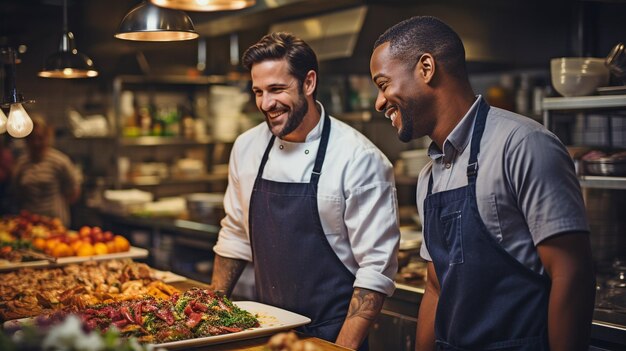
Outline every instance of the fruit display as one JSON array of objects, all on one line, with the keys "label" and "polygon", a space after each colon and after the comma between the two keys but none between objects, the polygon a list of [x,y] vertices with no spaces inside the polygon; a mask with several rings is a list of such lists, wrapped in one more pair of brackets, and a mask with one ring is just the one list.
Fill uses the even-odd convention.
[{"label": "fruit display", "polygon": [[105,230],[97,226],[83,226],[78,231],[68,230],[59,219],[30,213],[23,210],[19,215],[3,217],[0,221],[0,258],[12,262],[18,262],[38,258],[33,254],[29,256],[29,249],[57,258],[73,256],[89,256],[125,252],[130,249],[130,242],[124,237]]}]

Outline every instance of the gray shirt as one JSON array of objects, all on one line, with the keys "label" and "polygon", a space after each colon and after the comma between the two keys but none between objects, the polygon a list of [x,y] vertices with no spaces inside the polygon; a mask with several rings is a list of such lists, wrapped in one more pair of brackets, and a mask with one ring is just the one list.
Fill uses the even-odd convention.
[{"label": "gray shirt", "polygon": [[[527,267],[539,273],[544,271],[538,255],[535,246],[551,236],[570,231],[589,231],[583,199],[572,161],[563,145],[556,136],[531,119],[496,107],[490,107],[478,157],[479,165],[476,188],[477,202],[480,215],[491,235],[510,254]],[[429,176],[433,174],[433,193],[467,186],[466,168],[469,158],[472,133],[479,101],[483,97],[479,97],[444,142],[443,151],[432,142],[428,151],[432,161],[420,173],[417,189],[417,205],[420,216],[423,220],[423,204],[427,193]],[[425,260],[432,260],[424,243],[420,253]]]}]

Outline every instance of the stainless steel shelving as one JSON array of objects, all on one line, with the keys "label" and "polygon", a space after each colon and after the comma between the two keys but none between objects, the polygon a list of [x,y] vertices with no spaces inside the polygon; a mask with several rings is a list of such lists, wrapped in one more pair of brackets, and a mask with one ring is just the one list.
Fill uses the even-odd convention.
[{"label": "stainless steel shelving", "polygon": [[[626,95],[621,94],[619,95],[585,96],[575,97],[548,97],[544,98],[542,103],[543,111],[543,122],[546,127],[550,129],[551,116],[551,112],[556,111],[587,112],[594,110],[626,109]],[[626,177],[594,176],[585,175],[579,177],[581,186],[591,188],[614,189],[626,189]]]}]

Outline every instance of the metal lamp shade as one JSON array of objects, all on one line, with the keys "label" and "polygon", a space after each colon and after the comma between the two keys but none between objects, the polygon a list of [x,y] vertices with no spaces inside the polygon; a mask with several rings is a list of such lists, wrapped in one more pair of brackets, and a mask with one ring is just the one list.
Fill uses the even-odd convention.
[{"label": "metal lamp shade", "polygon": [[128,12],[122,21],[115,36],[117,38],[126,40],[145,41],[177,41],[194,39],[200,36],[195,31],[193,24],[190,18],[182,11],[163,8],[156,6],[146,2],[142,2]]},{"label": "metal lamp shade", "polygon": [[45,78],[59,78],[64,79],[97,77],[98,73],[95,68],[92,60],[87,56],[77,51],[74,46],[74,38],[72,32],[65,32],[62,37],[59,51],[48,57],[45,63],[44,69],[38,73],[38,76]]},{"label": "metal lamp shade", "polygon": [[151,0],[152,3],[159,6],[167,8],[189,11],[205,11],[207,12],[212,11],[237,10],[249,7],[255,5],[256,0]]}]

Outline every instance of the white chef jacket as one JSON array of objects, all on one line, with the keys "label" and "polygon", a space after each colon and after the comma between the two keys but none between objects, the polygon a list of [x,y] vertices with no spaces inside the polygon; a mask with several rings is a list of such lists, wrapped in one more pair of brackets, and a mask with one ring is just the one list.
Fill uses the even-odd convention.
[{"label": "white chef jacket", "polygon": [[[325,158],[319,182],[317,199],[321,223],[329,243],[338,257],[355,276],[354,287],[364,288],[391,295],[395,288],[393,279],[397,269],[397,252],[400,235],[398,225],[397,198],[392,165],[383,153],[369,140],[353,128],[331,116],[331,130]],[[252,261],[249,231],[249,205],[254,183],[263,154],[271,137],[271,133],[265,121],[239,136],[234,144],[229,161],[229,182],[225,195],[224,206],[226,215],[221,222],[221,228],[214,252],[224,257]],[[325,112],[323,106],[317,101],[321,114],[320,121],[301,143],[288,142],[277,138],[274,142],[262,178],[274,181],[296,183],[309,182],[320,140]]]}]

